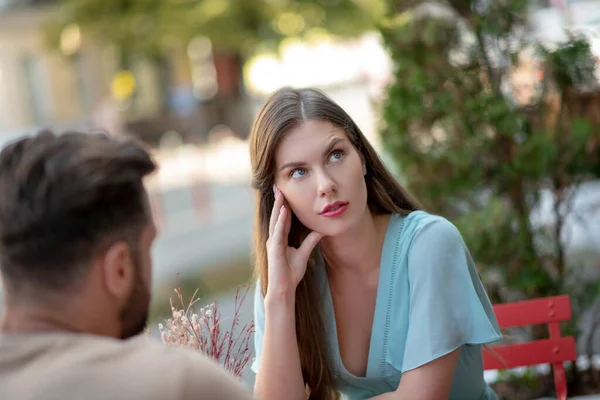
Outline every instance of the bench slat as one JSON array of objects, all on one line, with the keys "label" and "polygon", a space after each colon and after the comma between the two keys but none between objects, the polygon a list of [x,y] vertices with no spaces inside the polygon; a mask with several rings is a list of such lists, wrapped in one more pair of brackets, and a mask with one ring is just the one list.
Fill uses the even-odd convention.
[{"label": "bench slat", "polygon": [[571,317],[571,309],[569,295],[562,295],[560,296],[548,297],[540,299],[528,300],[511,303],[494,305],[493,308],[501,328],[507,328],[540,324],[562,321],[568,321]]},{"label": "bench slat", "polygon": [[525,366],[550,363],[562,363],[565,361],[573,361],[577,358],[576,351],[575,341],[573,337],[565,337],[554,339],[547,339],[517,344],[493,346],[491,351],[484,348],[483,352],[484,370],[497,369],[507,369]]}]

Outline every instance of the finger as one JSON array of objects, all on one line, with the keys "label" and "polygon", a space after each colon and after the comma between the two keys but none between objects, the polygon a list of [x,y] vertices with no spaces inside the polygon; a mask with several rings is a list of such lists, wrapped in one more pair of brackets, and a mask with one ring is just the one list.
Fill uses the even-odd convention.
[{"label": "finger", "polygon": [[274,186],[276,188],[274,205],[271,213],[269,225],[269,236],[272,237],[274,232],[275,228],[279,215],[280,209],[283,203],[283,196],[279,190]]},{"label": "finger", "polygon": [[299,249],[300,253],[305,260],[308,260],[312,251],[324,235],[313,230],[305,239]]},{"label": "finger", "polygon": [[286,238],[288,238],[291,229],[292,221],[292,217],[293,217],[291,209],[287,203],[287,201],[284,201],[284,206],[286,210],[285,224],[284,228],[284,232],[283,232]]},{"label": "finger", "polygon": [[287,247],[287,235],[285,235],[286,218],[287,218],[289,212],[286,207],[282,205],[278,213],[279,217],[276,223],[273,236],[274,242],[281,246],[283,248]]}]

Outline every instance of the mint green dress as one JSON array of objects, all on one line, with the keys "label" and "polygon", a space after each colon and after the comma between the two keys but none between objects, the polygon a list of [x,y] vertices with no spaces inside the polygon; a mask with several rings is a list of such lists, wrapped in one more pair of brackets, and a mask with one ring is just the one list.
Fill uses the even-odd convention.
[{"label": "mint green dress", "polygon": [[[501,333],[491,305],[469,252],[457,228],[446,219],[417,210],[407,216],[392,215],[388,224],[381,257],[379,281],[366,376],[356,377],[345,369],[339,351],[333,305],[325,268],[319,268],[319,278],[322,291],[329,361],[336,377],[336,382],[343,399],[352,400],[364,399],[397,390],[402,373],[416,368],[460,348],[460,354],[449,396],[449,400],[497,400],[496,395],[483,378],[482,345],[500,340]],[[254,304],[256,329],[254,340],[256,357],[251,368],[257,372],[262,349],[264,326],[264,303],[258,284]]]}]

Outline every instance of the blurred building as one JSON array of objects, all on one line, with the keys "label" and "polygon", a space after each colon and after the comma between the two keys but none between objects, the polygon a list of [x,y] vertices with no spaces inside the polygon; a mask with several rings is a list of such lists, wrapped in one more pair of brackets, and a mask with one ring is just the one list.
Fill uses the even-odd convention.
[{"label": "blurred building", "polygon": [[94,99],[94,87],[101,88],[102,82],[92,82],[94,74],[94,64],[86,71],[85,65],[87,54],[69,59],[63,59],[46,51],[40,32],[46,13],[45,9],[24,7],[23,1],[9,0],[0,0],[0,132],[4,135],[9,135],[41,125],[73,123],[91,110],[91,105]]},{"label": "blurred building", "polygon": [[[24,132],[35,130],[44,126],[66,128],[87,126],[106,129],[115,134],[137,128],[152,132],[152,128],[164,125],[163,133],[177,125],[170,121],[146,121],[161,113],[164,102],[158,67],[151,62],[143,60],[136,62],[131,75],[136,81],[128,82],[128,76],[119,71],[116,54],[109,48],[100,48],[85,41],[77,26],[71,26],[64,30],[60,39],[60,49],[52,49],[47,42],[43,30],[55,2],[50,0],[0,0],[0,143]],[[192,85],[189,70],[176,55],[170,61],[167,101],[173,111],[193,111],[194,101],[184,90]],[[118,91],[128,90],[127,85],[135,85],[135,102],[127,103],[118,101]],[[123,111],[127,106],[127,117]]]},{"label": "blurred building", "polygon": [[567,39],[567,32],[570,31],[585,34],[590,40],[598,55],[600,52],[599,44],[600,34],[600,1],[596,0],[530,0],[532,13],[530,17],[537,39],[546,43],[553,43]]}]

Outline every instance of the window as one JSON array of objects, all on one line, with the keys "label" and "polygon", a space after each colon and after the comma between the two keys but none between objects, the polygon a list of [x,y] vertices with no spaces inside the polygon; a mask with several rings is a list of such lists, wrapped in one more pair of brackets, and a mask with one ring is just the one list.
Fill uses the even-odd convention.
[{"label": "window", "polygon": [[530,3],[530,7],[534,10],[536,10],[548,8],[552,7],[554,2],[551,0],[531,0]]},{"label": "window", "polygon": [[36,56],[24,56],[22,60],[23,71],[25,75],[25,86],[30,114],[31,123],[43,123],[49,119],[49,107],[46,84],[47,78],[41,60]]},{"label": "window", "polygon": [[70,58],[74,76],[74,83],[76,90],[77,99],[80,104],[80,108],[83,113],[89,113],[92,109],[92,90],[88,76],[86,73],[86,58],[84,54],[80,52],[78,52]]}]

